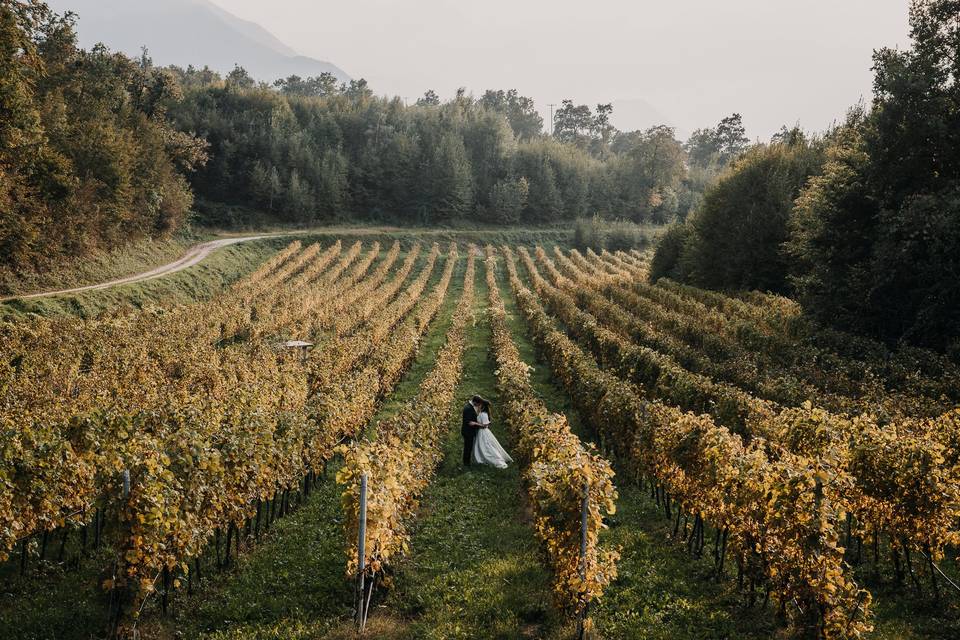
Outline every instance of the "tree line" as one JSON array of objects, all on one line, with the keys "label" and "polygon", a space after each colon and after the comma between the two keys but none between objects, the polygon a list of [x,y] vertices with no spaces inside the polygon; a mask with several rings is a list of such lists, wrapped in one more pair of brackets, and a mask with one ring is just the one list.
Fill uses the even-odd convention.
[{"label": "tree line", "polygon": [[920,0],[910,4],[911,49],[881,49],[874,53],[873,103],[852,108],[843,124],[822,135],[810,136],[799,130],[784,130],[768,143],[752,146],[736,160],[705,193],[703,203],[686,223],[672,228],[665,236],[653,261],[652,278],[668,277],[715,289],[761,289],[795,296],[811,316],[849,331],[868,334],[892,344],[902,341],[960,353],[960,29],[958,0]]},{"label": "tree line", "polygon": [[592,108],[566,100],[557,112],[550,136],[532,100],[515,90],[487,90],[477,98],[462,90],[445,102],[431,89],[413,104],[377,95],[363,79],[341,83],[329,74],[305,78],[290,76],[269,84],[256,81],[240,66],[224,76],[206,68],[155,67],[146,52],[135,60],[99,45],[86,52],[77,46],[73,15],[54,14],[41,0],[0,0],[0,145],[0,271],[15,274],[140,238],[169,234],[191,219],[203,224],[232,225],[265,222],[307,225],[339,221],[372,220],[431,226],[465,220],[499,224],[544,224],[594,216],[648,223],[683,220],[699,203],[706,184],[745,143],[742,124],[736,115],[682,143],[668,126],[621,133],[610,123],[611,104]]},{"label": "tree line", "polygon": [[336,220],[374,219],[406,224],[436,225],[466,219],[496,224],[533,224],[561,222],[595,214],[641,222],[665,223],[685,216],[698,199],[700,183],[689,178],[686,149],[669,127],[659,126],[644,131],[618,132],[609,122],[611,105],[598,105],[596,109],[566,101],[555,117],[554,135],[547,135],[533,101],[514,90],[489,90],[475,98],[462,89],[446,103],[431,89],[410,106],[399,98],[376,96],[363,79],[339,84],[330,74],[308,79],[292,75],[269,86],[252,80],[241,67],[222,78],[211,70],[194,68],[172,69],[185,94],[182,101],[171,107],[170,114],[179,130],[192,132],[210,143],[210,161],[189,177],[206,219],[223,224],[251,207],[285,223],[313,224]]},{"label": "tree line", "polygon": [[53,14],[43,2],[1,0],[0,5],[0,270],[43,269],[65,255],[78,255],[138,237],[171,232],[183,223],[191,209],[193,196],[185,174],[202,163],[206,156],[203,141],[177,130],[167,117],[167,106],[182,94],[172,74],[153,68],[147,59],[134,60],[98,45],[89,51],[77,49],[72,17]]}]

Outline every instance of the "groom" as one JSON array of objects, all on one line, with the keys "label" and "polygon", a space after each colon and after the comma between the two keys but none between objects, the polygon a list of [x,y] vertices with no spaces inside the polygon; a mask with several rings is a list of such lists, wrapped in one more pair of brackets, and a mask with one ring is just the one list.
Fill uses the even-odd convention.
[{"label": "groom", "polygon": [[471,455],[477,431],[482,426],[478,421],[478,414],[483,402],[483,398],[478,395],[474,395],[468,403],[463,407],[461,434],[464,440],[463,453],[463,463],[464,467],[470,466]]}]

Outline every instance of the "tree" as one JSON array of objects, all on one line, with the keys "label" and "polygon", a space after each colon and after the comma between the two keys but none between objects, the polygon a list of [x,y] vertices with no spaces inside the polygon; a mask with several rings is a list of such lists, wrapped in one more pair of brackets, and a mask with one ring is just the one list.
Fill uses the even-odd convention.
[{"label": "tree", "polygon": [[166,68],[174,77],[181,88],[186,89],[198,88],[221,84],[223,81],[220,75],[205,65],[202,70],[190,65],[185,69],[172,65]]},{"label": "tree", "polygon": [[534,102],[531,98],[520,96],[516,89],[511,89],[506,92],[502,90],[487,90],[478,101],[479,105],[485,109],[492,110],[505,115],[516,137],[522,141],[528,141],[542,134],[543,121],[542,117],[536,110]]},{"label": "tree", "polygon": [[742,119],[740,113],[734,113],[730,116],[726,117],[721,120],[716,129],[716,134],[718,142],[718,149],[721,157],[721,161],[725,164],[741,154],[746,149],[749,144],[749,139],[745,133],[745,128],[742,123]]},{"label": "tree", "polygon": [[698,129],[693,132],[685,145],[691,162],[701,167],[707,167],[711,164],[721,168],[745,151],[749,143],[740,114],[736,113],[723,118],[715,128]]},{"label": "tree", "polygon": [[424,222],[434,223],[443,222],[465,215],[471,208],[472,201],[471,168],[462,139],[451,132],[446,132],[441,135],[438,146],[434,150],[429,179],[431,187],[429,194],[428,217]]},{"label": "tree", "polygon": [[[810,177],[819,173],[823,164],[823,155],[819,145],[801,142],[794,145],[777,144],[756,146],[735,162],[707,192],[702,205],[696,214],[689,219],[690,230],[679,260],[683,264],[687,280],[699,286],[721,289],[758,289],[783,293],[787,291],[788,261],[781,247],[790,234],[788,224],[795,200]],[[664,257],[659,262],[669,265],[678,261]],[[674,251],[676,246],[668,245],[663,251]]]},{"label": "tree", "polygon": [[338,93],[337,79],[331,72],[322,72],[319,76],[303,79],[295,74],[283,79],[279,79],[274,82],[274,86],[284,95],[308,97],[324,97],[334,95]]},{"label": "tree", "polygon": [[636,222],[665,221],[675,216],[678,204],[676,195],[686,175],[685,155],[681,143],[675,139],[674,130],[670,127],[661,124],[645,131],[617,132],[610,149],[618,155],[606,163],[604,171],[609,174],[608,182],[616,195],[607,214],[627,218]]},{"label": "tree", "polygon": [[904,51],[881,49],[874,54],[874,95],[871,113],[854,112],[844,127],[834,135],[824,176],[813,181],[800,199],[793,220],[794,232],[788,247],[794,262],[794,282],[803,305],[814,316],[848,330],[866,333],[893,344],[901,340],[941,349],[960,346],[956,329],[960,321],[960,161],[960,0],[928,0],[910,4],[911,49]]},{"label": "tree", "polygon": [[28,262],[32,255],[32,247],[37,240],[46,212],[42,202],[37,199],[38,191],[44,187],[30,179],[45,163],[52,153],[45,143],[37,97],[33,90],[33,80],[42,73],[42,63],[33,37],[42,21],[49,19],[48,13],[36,6],[2,3],[0,7],[0,112],[4,113],[0,121],[0,223],[0,247],[4,263],[18,265]]},{"label": "tree", "polygon": [[608,151],[610,142],[614,137],[616,130],[610,123],[610,119],[613,109],[612,104],[597,104],[595,115],[587,105],[575,106],[571,100],[564,100],[554,116],[554,138],[567,144],[575,145],[582,149],[590,151],[594,156],[604,159]]},{"label": "tree", "polygon": [[271,212],[275,210],[275,206],[282,192],[282,188],[278,172],[275,166],[266,167],[262,161],[258,160],[251,169],[250,180],[250,191],[256,203],[260,206]]},{"label": "tree", "polygon": [[234,68],[226,77],[226,85],[231,88],[236,89],[248,89],[253,88],[256,84],[254,80],[244,68],[236,64]]},{"label": "tree", "polygon": [[192,205],[192,195],[181,172],[189,171],[205,162],[204,144],[191,135],[174,129],[167,120],[168,109],[183,98],[173,72],[154,68],[146,51],[135,61],[99,45],[86,52],[77,48],[73,15],[56,16],[42,1],[0,2],[0,203],[0,275],[45,268],[66,256],[83,256],[91,250],[111,246],[148,235],[166,235],[181,225]]},{"label": "tree", "polygon": [[339,149],[328,149],[324,153],[320,171],[320,182],[317,195],[317,207],[329,217],[342,213],[347,201],[348,183],[348,161]]},{"label": "tree", "polygon": [[657,245],[656,252],[651,260],[649,278],[651,282],[655,282],[661,278],[669,278],[680,281],[687,280],[687,275],[684,271],[683,256],[689,253],[687,245],[692,235],[692,226],[682,223],[671,225],[661,237]]},{"label": "tree", "polygon": [[454,98],[451,102],[452,105],[458,109],[461,114],[467,113],[473,105],[473,101],[472,96],[468,96],[466,87],[459,87],[456,92]]},{"label": "tree", "polygon": [[543,140],[518,148],[515,160],[516,174],[525,178],[528,182],[528,192],[527,205],[522,216],[525,221],[557,221],[563,216],[564,204],[557,182],[557,176],[553,164],[554,142]]},{"label": "tree", "polygon": [[473,173],[473,186],[478,206],[485,207],[490,205],[490,195],[494,184],[506,176],[510,169],[509,160],[515,149],[515,142],[513,133],[505,117],[499,113],[482,110],[469,116],[463,124],[462,134],[464,145],[469,157]]},{"label": "tree", "polygon": [[602,159],[604,159],[611,139],[616,129],[610,123],[610,119],[613,109],[612,104],[609,103],[605,104],[598,104],[596,108],[596,113],[593,123],[593,133],[599,144],[596,154]]},{"label": "tree", "polygon": [[524,208],[527,206],[529,194],[529,183],[525,177],[515,178],[511,177],[498,181],[493,187],[491,195],[491,210],[490,221],[505,224],[515,224],[521,221]]},{"label": "tree", "polygon": [[309,184],[302,180],[297,169],[292,169],[290,174],[284,194],[284,208],[291,219],[302,222],[312,222],[315,217],[315,200]]},{"label": "tree", "polygon": [[433,89],[428,89],[420,99],[415,103],[419,106],[426,106],[430,107],[435,106],[439,106],[441,103],[439,96]]},{"label": "tree", "polygon": [[799,144],[806,140],[806,136],[802,130],[798,126],[788,129],[784,124],[779,131],[772,135],[771,140],[771,144],[783,144],[792,145]]},{"label": "tree", "polygon": [[712,163],[717,163],[719,158],[719,141],[717,137],[715,129],[709,128],[695,129],[685,144],[685,148],[688,154],[689,160],[692,165],[703,167],[709,166]]},{"label": "tree", "polygon": [[572,100],[563,100],[560,108],[554,113],[554,137],[561,142],[580,145],[585,148],[596,125],[591,110],[587,105],[574,105]]},{"label": "tree", "polygon": [[661,197],[666,190],[676,190],[685,175],[684,156],[682,146],[675,138],[673,127],[659,125],[650,128],[638,139],[637,143],[627,154],[630,160],[631,173],[628,179],[631,185],[639,188],[650,205],[655,207],[651,194],[658,193]]},{"label": "tree", "polygon": [[341,85],[340,92],[346,96],[351,101],[355,103],[362,103],[370,99],[373,95],[372,89],[370,89],[366,80],[362,78],[358,80],[351,80],[345,85]]}]

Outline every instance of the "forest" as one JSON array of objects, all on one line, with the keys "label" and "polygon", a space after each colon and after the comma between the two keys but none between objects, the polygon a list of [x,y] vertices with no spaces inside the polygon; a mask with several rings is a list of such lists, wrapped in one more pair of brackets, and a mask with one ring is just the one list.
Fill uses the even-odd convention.
[{"label": "forest", "polygon": [[78,50],[71,16],[56,16],[41,2],[3,2],[0,6],[0,189],[0,269],[17,271],[42,268],[61,257],[86,255],[94,249],[144,236],[170,234],[187,221],[194,197],[185,174],[206,160],[205,144],[195,137],[178,132],[167,120],[167,103],[177,100],[182,93],[170,75],[99,46],[90,51]]},{"label": "forest", "polygon": [[682,143],[667,125],[621,133],[610,124],[611,105],[591,107],[564,100],[548,133],[531,99],[514,90],[487,90],[477,98],[461,90],[445,103],[430,89],[413,104],[379,95],[361,79],[342,84],[328,74],[309,78],[287,77],[270,84],[256,81],[239,66],[223,77],[207,68],[154,67],[147,51],[134,60],[100,45],[87,52],[76,47],[75,16],[54,14],[40,1],[0,2],[3,46],[0,79],[8,116],[3,120],[0,153],[0,268],[13,272],[42,268],[58,258],[74,258],[137,238],[169,235],[187,222],[224,227],[278,224],[306,226],[347,221],[377,221],[405,225],[446,225],[466,221],[500,225],[547,224],[593,216],[659,224],[682,220],[697,205],[713,175],[748,145],[738,114]]},{"label": "forest", "polygon": [[960,354],[960,55],[960,1],[912,2],[910,13],[911,46],[908,50],[880,49],[874,53],[873,98],[869,105],[853,106],[842,123],[821,135],[786,129],[770,143],[750,146],[708,189],[701,207],[685,222],[669,230],[652,261],[652,278],[667,277],[698,286],[724,290],[758,289],[795,297],[810,316],[844,330],[869,335],[890,344],[905,342]]}]

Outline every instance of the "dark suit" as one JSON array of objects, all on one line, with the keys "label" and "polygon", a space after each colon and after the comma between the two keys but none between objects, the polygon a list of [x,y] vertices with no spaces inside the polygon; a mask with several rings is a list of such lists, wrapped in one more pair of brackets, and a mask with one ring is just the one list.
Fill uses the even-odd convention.
[{"label": "dark suit", "polygon": [[461,431],[464,440],[463,457],[463,466],[470,466],[472,449],[476,435],[477,428],[469,423],[478,421],[478,415],[476,410],[472,404],[468,402],[463,409],[463,415]]}]

